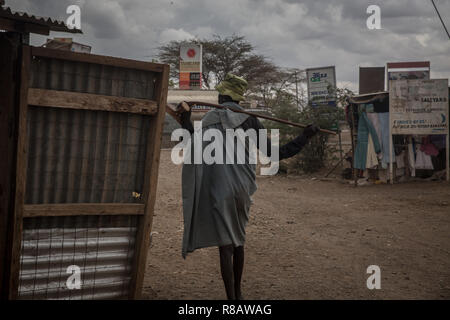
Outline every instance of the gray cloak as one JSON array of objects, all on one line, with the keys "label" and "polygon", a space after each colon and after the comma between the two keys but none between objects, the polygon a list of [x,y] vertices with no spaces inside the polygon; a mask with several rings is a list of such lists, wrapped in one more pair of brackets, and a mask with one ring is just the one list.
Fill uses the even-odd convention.
[{"label": "gray cloak", "polygon": [[[257,189],[255,181],[255,164],[249,164],[247,160],[245,164],[184,164],[182,175],[182,189],[184,224],[184,231],[182,249],[183,259],[189,253],[199,248],[228,245],[241,246],[245,241],[245,228],[248,221],[251,202],[251,196]],[[237,129],[249,116],[244,114],[233,112],[229,110],[213,109],[206,114],[202,120],[203,133],[211,127],[222,131],[225,149],[225,129]],[[242,108],[234,103],[223,103],[233,108]],[[202,151],[211,142],[207,141],[202,143]],[[191,145],[193,150],[193,139],[191,139]]]}]

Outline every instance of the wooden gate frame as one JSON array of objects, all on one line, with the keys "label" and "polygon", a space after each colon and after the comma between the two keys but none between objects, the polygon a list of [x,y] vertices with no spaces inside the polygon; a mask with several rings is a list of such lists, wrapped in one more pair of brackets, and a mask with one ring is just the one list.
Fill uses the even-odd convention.
[{"label": "wooden gate frame", "polygon": [[[134,258],[132,263],[129,299],[139,299],[142,289],[148,251],[150,244],[150,234],[155,203],[163,125],[167,100],[169,69],[168,65],[97,55],[71,52],[23,45],[21,49],[22,53],[21,64],[17,144],[15,188],[13,218],[10,224],[11,231],[10,244],[11,248],[10,255],[7,259],[10,267],[7,276],[9,299],[18,299],[21,247],[23,227],[23,218],[45,216],[90,215],[138,215],[138,221]],[[82,109],[134,113],[151,116],[150,129],[148,134],[147,151],[145,162],[144,185],[142,197],[143,204],[129,203],[81,203],[59,204],[38,204],[28,205],[24,203],[26,183],[28,146],[27,141],[27,125],[28,105],[32,105],[44,107],[60,107],[72,109]],[[30,64],[33,56],[90,63],[148,71],[157,73],[155,93],[155,100],[140,99],[61,91],[37,89],[29,88]]]}]

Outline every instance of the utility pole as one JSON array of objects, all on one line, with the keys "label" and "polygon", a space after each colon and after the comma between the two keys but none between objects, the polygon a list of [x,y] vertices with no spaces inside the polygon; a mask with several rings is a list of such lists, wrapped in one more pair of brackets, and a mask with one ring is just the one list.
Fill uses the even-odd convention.
[{"label": "utility pole", "polygon": [[441,22],[445,31],[446,32],[449,39],[450,41],[450,36],[449,31],[448,31],[444,22],[442,19],[442,18],[434,2],[434,0],[431,0],[432,3]]},{"label": "utility pole", "polygon": [[300,111],[299,99],[298,92],[298,85],[297,74],[297,70],[295,70],[294,74],[295,82],[296,94],[296,98],[297,110]]}]

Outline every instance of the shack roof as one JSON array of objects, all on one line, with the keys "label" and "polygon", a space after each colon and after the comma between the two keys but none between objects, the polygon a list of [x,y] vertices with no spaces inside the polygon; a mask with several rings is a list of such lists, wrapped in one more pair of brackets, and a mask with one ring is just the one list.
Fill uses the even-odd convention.
[{"label": "shack roof", "polygon": [[81,29],[70,29],[65,23],[65,22],[47,17],[40,17],[23,12],[17,12],[13,11],[8,7],[4,7],[0,6],[0,30],[28,33],[32,33],[48,35],[50,31],[66,32],[71,33],[82,33]]},{"label": "shack roof", "polygon": [[389,96],[389,92],[385,91],[381,91],[383,92],[368,93],[354,96],[349,98],[349,103],[355,104],[359,104],[370,103],[375,101],[379,99],[382,99]]}]

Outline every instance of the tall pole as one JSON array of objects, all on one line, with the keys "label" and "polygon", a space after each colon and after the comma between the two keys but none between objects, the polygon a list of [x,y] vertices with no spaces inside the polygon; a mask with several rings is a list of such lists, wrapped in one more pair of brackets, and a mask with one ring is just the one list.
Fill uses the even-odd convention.
[{"label": "tall pole", "polygon": [[446,139],[446,181],[449,182],[450,180],[450,169],[449,165],[450,153],[449,149],[450,145],[450,138],[448,133],[447,132]]},{"label": "tall pole", "polygon": [[340,128],[339,121],[338,123],[338,130],[339,146],[340,158],[341,162],[343,160],[343,156],[342,141],[341,132],[342,132]]},{"label": "tall pole", "polygon": [[356,187],[357,185],[357,181],[358,177],[357,176],[357,170],[354,166],[355,160],[355,151],[356,147],[355,134],[355,124],[354,109],[354,105],[352,104],[350,104],[351,116],[351,126],[350,128],[351,132],[352,152],[352,160],[351,165],[354,182],[354,186]]},{"label": "tall pole", "polygon": [[299,110],[300,105],[299,104],[298,88],[297,72],[298,71],[295,71],[294,76],[295,80],[296,94],[296,99],[297,109]]}]

